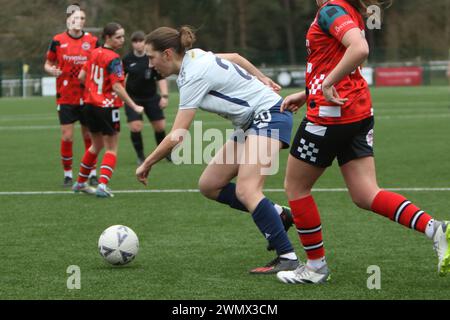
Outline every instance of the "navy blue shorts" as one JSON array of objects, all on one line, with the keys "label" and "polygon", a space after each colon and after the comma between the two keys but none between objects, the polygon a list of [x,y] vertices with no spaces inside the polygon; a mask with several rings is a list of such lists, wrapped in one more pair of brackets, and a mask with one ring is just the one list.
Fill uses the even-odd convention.
[{"label": "navy blue shorts", "polygon": [[[293,117],[291,111],[280,112],[282,99],[277,105],[266,111],[261,112],[255,116],[251,125],[245,132],[245,136],[252,135],[265,136],[282,142],[282,149],[290,148],[291,134],[293,123]],[[231,138],[238,142],[244,139],[238,139],[236,131]]]}]

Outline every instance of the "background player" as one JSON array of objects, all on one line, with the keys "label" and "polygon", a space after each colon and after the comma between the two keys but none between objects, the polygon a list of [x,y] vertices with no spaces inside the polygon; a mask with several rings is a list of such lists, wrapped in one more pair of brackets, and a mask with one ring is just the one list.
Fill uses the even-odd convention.
[{"label": "background player", "polygon": [[93,194],[94,190],[86,184],[89,173],[96,161],[98,155],[104,147],[105,151],[101,166],[99,184],[95,192],[98,197],[112,197],[113,195],[107,185],[111,178],[116,165],[120,127],[120,115],[119,108],[123,106],[122,99],[138,113],[143,113],[143,107],[136,105],[126,92],[123,85],[124,79],[123,67],[120,57],[115,51],[123,47],[125,31],[118,23],[110,23],[105,26],[103,33],[104,46],[96,49],[92,53],[90,58],[81,71],[79,77],[86,87],[86,106],[84,112],[93,142],[91,146],[85,153],[81,163],[78,179],[72,188],[76,192],[82,192]]},{"label": "background player", "polygon": [[[73,150],[74,126],[75,122],[79,121],[81,125],[81,130],[86,150],[91,146],[91,138],[82,113],[83,107],[83,88],[78,78],[79,72],[88,59],[92,51],[99,45],[96,37],[88,33],[83,31],[85,20],[85,13],[77,5],[73,5],[68,8],[67,19],[67,25],[68,29],[64,32],[56,35],[52,40],[47,54],[47,58],[44,67],[45,71],[51,75],[57,77],[57,106],[62,135],[60,145],[60,150],[64,174],[64,178],[63,185],[67,187],[72,186],[72,172]],[[89,181],[91,185],[97,185],[96,171],[94,166],[90,173]]]},{"label": "background player", "polygon": [[[239,210],[251,212],[253,220],[270,245],[275,248],[278,257],[263,268],[252,269],[251,274],[270,274],[282,270],[294,270],[298,264],[297,257],[285,231],[282,221],[283,209],[266,198],[263,193],[265,177],[264,170],[268,163],[264,163],[260,155],[265,152],[271,166],[276,160],[280,148],[285,148],[289,145],[292,126],[292,116],[290,112],[280,113],[281,97],[271,89],[239,68],[229,60],[234,60],[268,84],[274,84],[240,56],[230,54],[218,55],[198,49],[189,50],[195,41],[195,35],[189,27],[183,27],[179,30],[163,27],[157,29],[146,37],[146,52],[156,70],[165,78],[173,74],[179,75],[177,81],[180,92],[179,108],[171,132],[146,159],[136,172],[138,180],[146,185],[148,175],[153,165],[167,156],[179,142],[179,134],[184,133],[189,129],[198,108],[218,114],[231,121],[237,129],[235,135],[217,153],[202,175],[199,181],[199,189],[204,196]],[[237,177],[236,185],[230,181]]]},{"label": "background player", "polygon": [[314,184],[336,157],[353,202],[359,207],[379,214],[410,228],[426,234],[433,242],[439,258],[438,270],[442,275],[450,272],[450,255],[448,249],[448,240],[450,236],[450,229],[447,222],[438,222],[401,195],[381,189],[377,183],[373,153],[373,132],[374,122],[371,98],[368,86],[360,71],[360,66],[368,57],[369,49],[364,33],[365,28],[362,16],[367,10],[367,6],[380,3],[374,0],[333,0],[329,1],[317,0],[320,9],[307,34],[308,57],[306,79],[307,91],[291,95],[284,100],[282,109],[295,111],[306,102],[307,106],[307,113],[297,132],[288,160],[285,184],[287,195],[299,236],[308,257],[307,264],[299,266],[295,271],[278,273],[277,277],[284,283],[320,283],[329,280],[329,272],[325,258],[319,212],[311,193]]},{"label": "background player", "polygon": [[[123,59],[123,63],[126,76],[125,82],[127,92],[136,103],[144,107],[144,111],[148,118],[154,130],[156,144],[159,145],[166,135],[165,130],[166,123],[163,111],[168,105],[168,85],[167,80],[162,78],[153,68],[149,66],[149,60],[144,50],[145,33],[142,31],[136,31],[131,35],[132,47],[132,51],[127,54]],[[142,132],[144,123],[142,115],[137,113],[129,106],[125,104],[125,109],[132,143],[137,155],[139,166],[145,159]],[[158,85],[161,96],[157,94],[156,83]],[[170,155],[166,158],[170,161]]]}]

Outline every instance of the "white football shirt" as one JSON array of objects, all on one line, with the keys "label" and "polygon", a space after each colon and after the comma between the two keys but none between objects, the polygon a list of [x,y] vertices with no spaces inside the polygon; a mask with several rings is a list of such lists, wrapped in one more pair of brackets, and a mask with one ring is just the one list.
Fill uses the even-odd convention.
[{"label": "white football shirt", "polygon": [[251,123],[254,117],[259,113],[267,110],[276,105],[282,98],[270,88],[265,85],[256,78],[250,75],[240,67],[227,60],[218,58],[211,52],[206,52],[200,49],[193,49],[186,52],[182,64],[178,78],[177,83],[180,93],[180,98],[179,109],[199,108],[203,110],[217,114],[231,121],[236,128],[246,129]]}]

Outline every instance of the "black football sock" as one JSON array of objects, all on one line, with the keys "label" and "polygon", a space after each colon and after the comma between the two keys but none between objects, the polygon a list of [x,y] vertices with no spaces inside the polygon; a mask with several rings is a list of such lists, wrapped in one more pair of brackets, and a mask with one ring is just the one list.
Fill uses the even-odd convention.
[{"label": "black football sock", "polygon": [[138,158],[144,158],[143,141],[142,135],[141,132],[131,132],[131,137],[132,143],[137,154]]},{"label": "black football sock", "polygon": [[163,140],[166,136],[166,132],[163,130],[164,131],[156,132],[155,130],[155,139],[158,146]]}]

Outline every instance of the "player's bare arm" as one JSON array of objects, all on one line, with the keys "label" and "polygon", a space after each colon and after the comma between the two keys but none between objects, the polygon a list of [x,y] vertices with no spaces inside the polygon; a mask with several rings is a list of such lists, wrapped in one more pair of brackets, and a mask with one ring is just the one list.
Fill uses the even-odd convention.
[{"label": "player's bare arm", "polygon": [[47,59],[44,65],[44,69],[46,73],[52,76],[58,77],[59,76],[62,74],[62,71],[60,70],[55,62],[48,60]]},{"label": "player's bare arm", "polygon": [[123,86],[118,82],[116,82],[112,87],[115,93],[128,105],[134,110],[138,113],[141,114],[143,113],[144,109],[143,107],[138,105],[131,99]]},{"label": "player's bare arm", "polygon": [[354,28],[346,32],[342,40],[342,43],[347,49],[342,59],[324,81],[322,85],[322,89],[325,97],[328,101],[332,102],[338,105],[343,105],[347,100],[339,97],[339,95],[333,85],[341,81],[346,76],[362,65],[369,55],[369,49],[367,41],[362,34],[360,29]]},{"label": "player's bare arm", "polygon": [[190,127],[196,113],[196,109],[186,109],[184,110],[179,110],[177,114],[171,131],[150,155],[149,155],[141,166],[137,168],[136,172],[136,176],[139,182],[144,183],[142,184],[147,185],[147,178],[152,166],[169,155],[176,146],[183,141],[183,137]]},{"label": "player's bare arm", "polygon": [[79,73],[78,78],[80,81],[80,82],[84,84],[86,79],[86,72],[85,70],[81,70]]},{"label": "player's bare arm", "polygon": [[158,81],[158,85],[161,98],[159,105],[161,109],[165,109],[168,105],[169,93],[168,85],[168,81],[165,79],[163,79]]},{"label": "player's bare arm", "polygon": [[225,59],[230,61],[238,65],[257,78],[266,85],[270,87],[277,92],[281,90],[281,86],[276,83],[271,79],[265,75],[255,66],[249,61],[240,55],[236,53],[221,53],[215,55],[220,58]]},{"label": "player's bare arm", "polygon": [[286,110],[288,110],[292,112],[297,112],[305,103],[307,99],[306,93],[307,92],[303,91],[301,92],[295,93],[288,96],[284,99],[280,109],[281,112],[284,112]]}]

